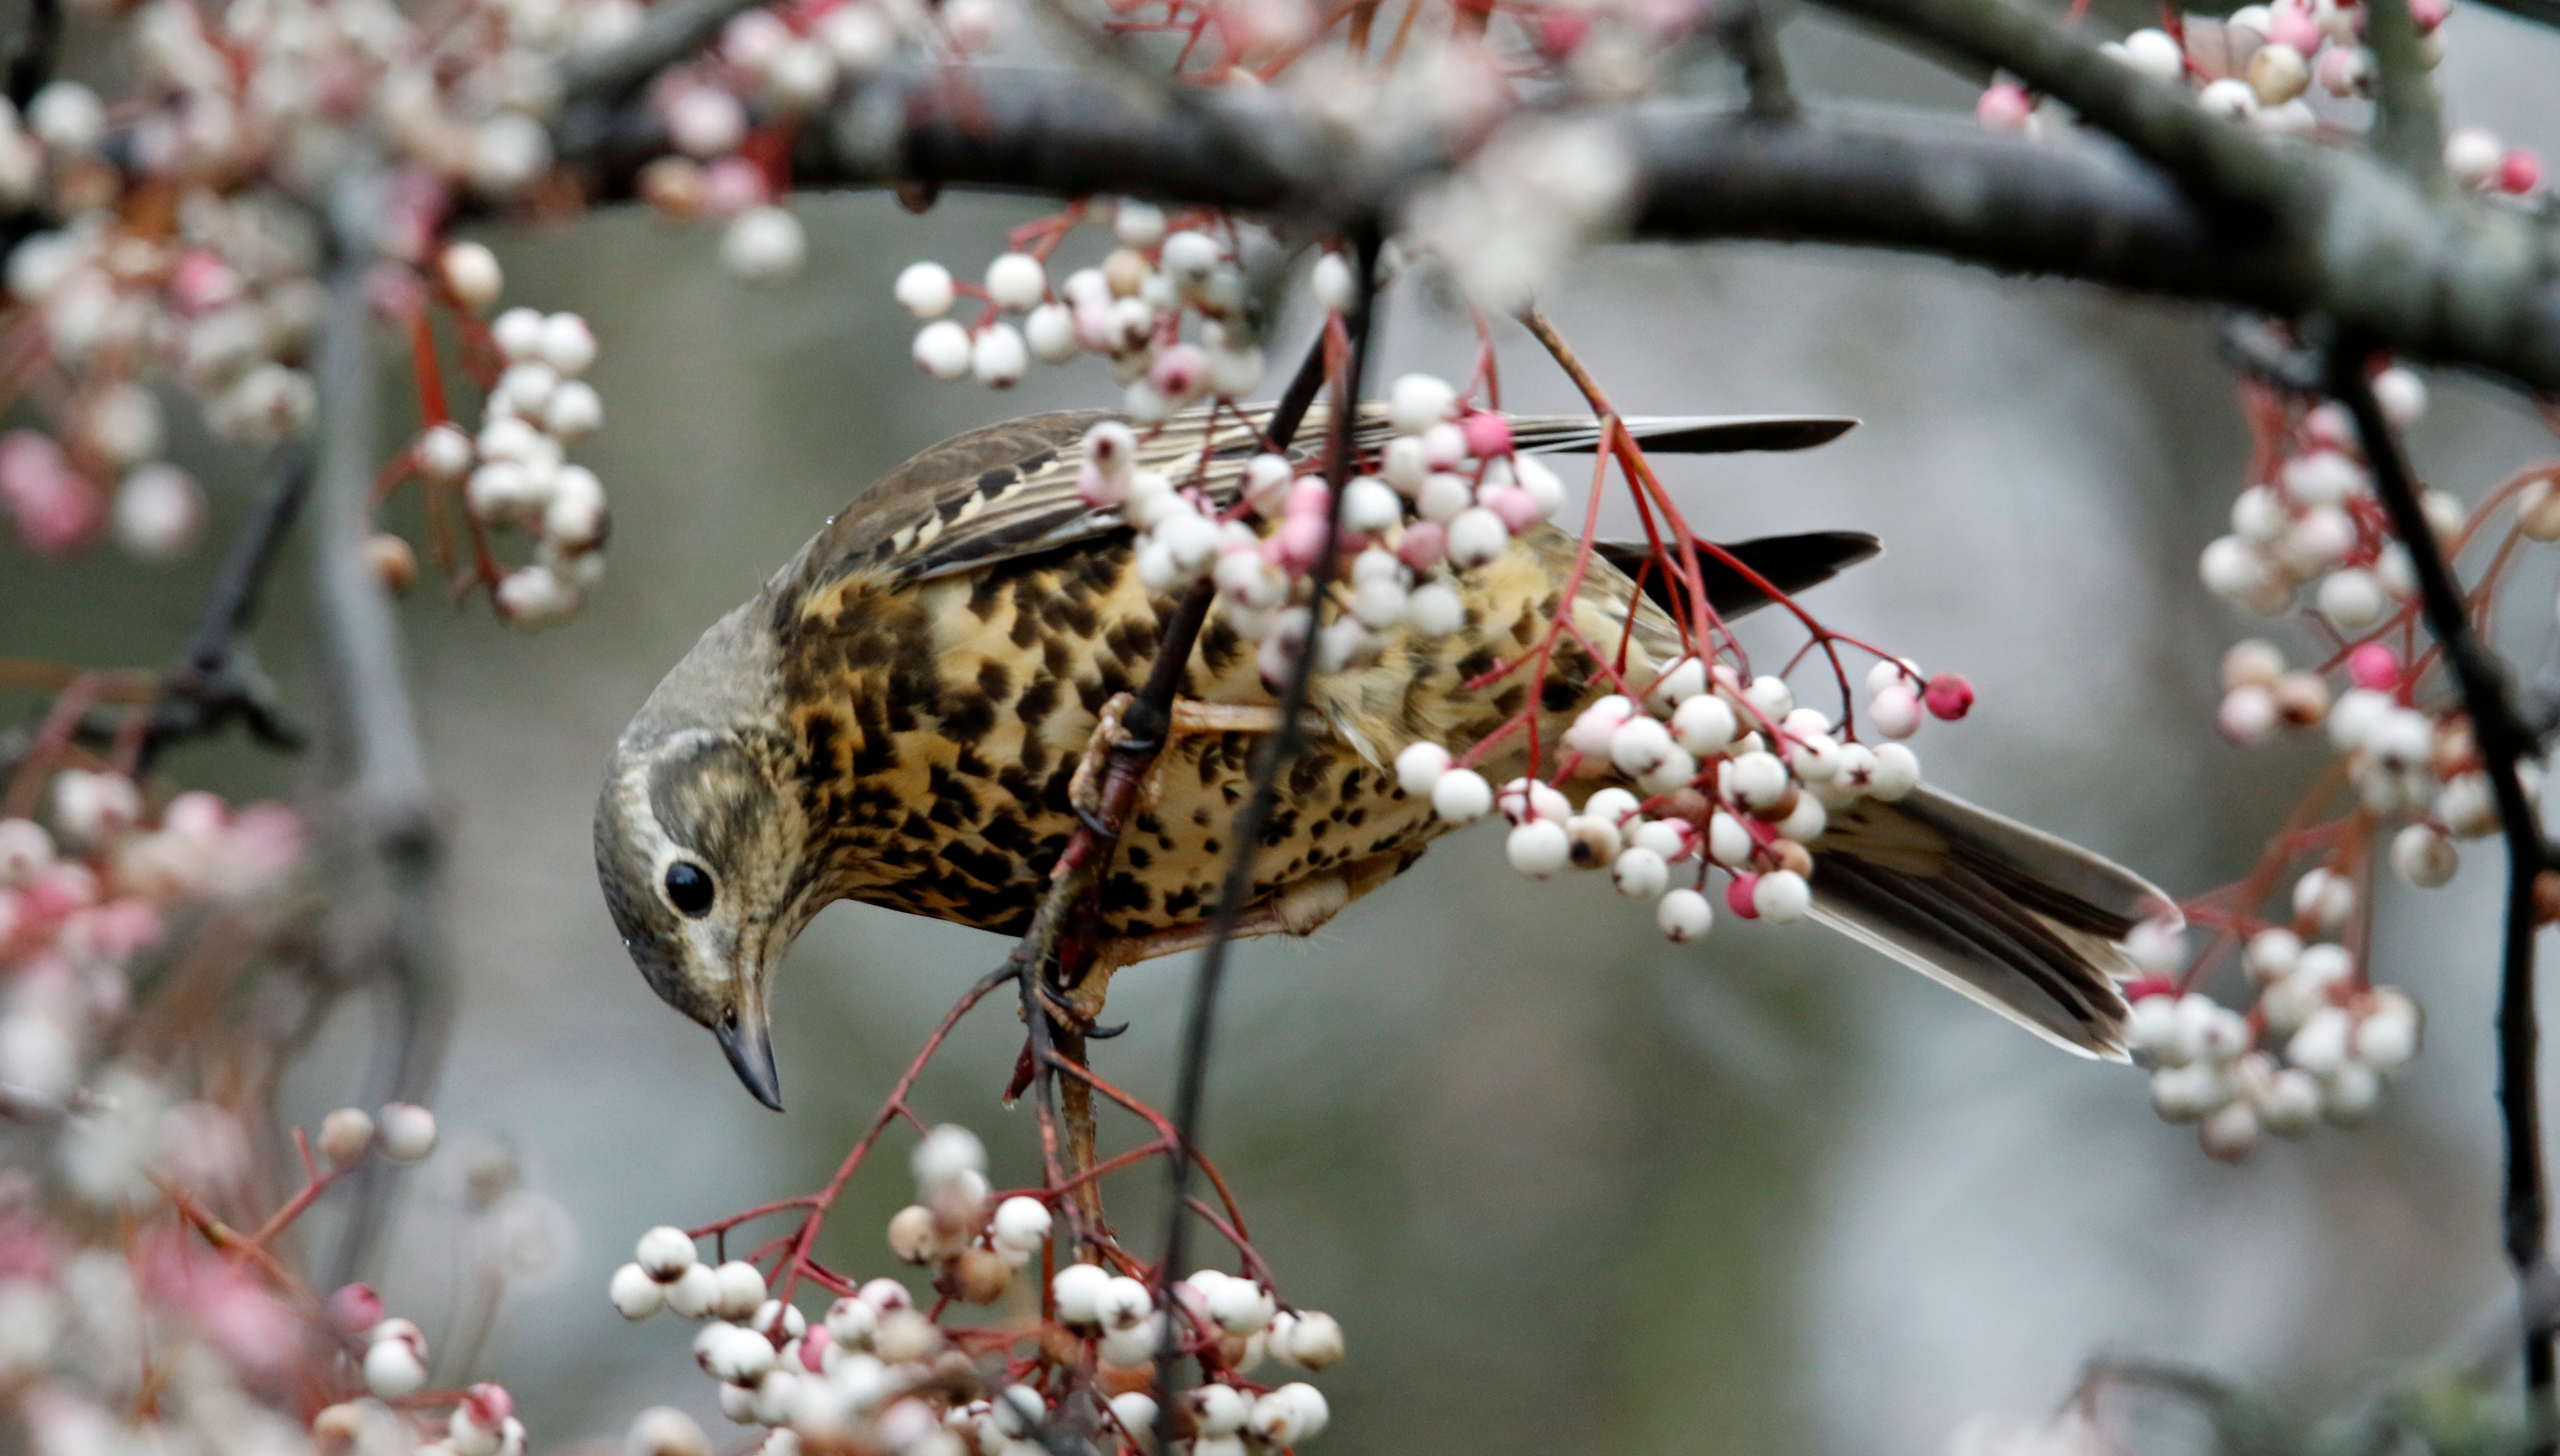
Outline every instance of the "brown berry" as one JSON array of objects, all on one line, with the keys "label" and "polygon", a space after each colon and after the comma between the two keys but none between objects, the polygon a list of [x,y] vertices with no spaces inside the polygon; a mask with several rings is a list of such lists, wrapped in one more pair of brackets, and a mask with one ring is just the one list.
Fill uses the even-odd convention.
[{"label": "brown berry", "polygon": [[890,1218],[887,1228],[887,1242],[894,1255],[904,1262],[920,1265],[930,1261],[941,1239],[931,1211],[920,1205],[910,1205]]},{"label": "brown berry", "polygon": [[1616,827],[1603,819],[1577,816],[1568,822],[1568,852],[1571,863],[1578,868],[1587,870],[1605,868],[1613,864],[1621,850],[1621,837]]},{"label": "brown berry", "polygon": [[1124,247],[1115,250],[1106,257],[1101,270],[1115,297],[1131,297],[1137,294],[1151,269],[1147,259],[1135,250]]},{"label": "brown berry", "polygon": [[950,1277],[954,1291],[964,1302],[981,1305],[992,1304],[1002,1297],[1013,1281],[1013,1268],[1003,1256],[989,1249],[974,1246],[962,1250],[950,1264]]},{"label": "brown berry", "polygon": [[405,539],[396,534],[378,532],[368,537],[363,548],[366,563],[386,591],[395,596],[404,594],[414,582],[418,573],[418,566],[415,554]]},{"label": "brown berry", "polygon": [[2280,716],[2289,727],[2304,728],[2317,725],[2324,719],[2329,707],[2329,692],[2324,682],[2319,675],[2306,671],[2294,671],[2279,676],[2269,688]]},{"label": "brown berry", "polygon": [[701,167],[690,158],[669,156],[655,159],[642,168],[638,181],[638,190],[643,199],[658,212],[670,218],[689,219],[702,213],[706,201],[707,184]]}]

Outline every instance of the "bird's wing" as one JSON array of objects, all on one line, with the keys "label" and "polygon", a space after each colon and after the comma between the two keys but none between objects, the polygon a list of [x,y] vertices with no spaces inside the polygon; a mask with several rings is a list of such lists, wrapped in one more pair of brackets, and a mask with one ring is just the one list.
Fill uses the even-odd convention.
[{"label": "bird's wing", "polygon": [[[1041,412],[966,433],[926,449],[865,490],[784,569],[782,583],[796,594],[864,570],[900,584],[953,574],[1124,529],[1117,510],[1088,506],[1076,493],[1084,433],[1111,410]],[[1161,471],[1223,505],[1239,490],[1245,461],[1260,449],[1272,404],[1190,409],[1141,434],[1136,467]],[[1690,453],[1799,449],[1826,442],[1855,423],[1840,416],[1644,416],[1626,420],[1628,430],[1651,449]],[[1598,422],[1584,416],[1513,416],[1516,447],[1532,452],[1588,450],[1598,441]],[[1326,407],[1309,409],[1292,455],[1311,460],[1325,437]],[[1371,404],[1360,411],[1360,444],[1379,445],[1389,433],[1383,406]]]},{"label": "bird's wing", "polygon": [[1952,987],[2056,1044],[2084,1055],[2124,1060],[2125,1001],[2116,983],[2137,973],[2120,943],[2141,921],[2179,915],[2170,897],[2130,871],[2063,840],[1924,787],[1891,804],[1868,798],[1833,815],[1828,832],[1815,843],[1814,917]]},{"label": "bird's wing", "polygon": [[[1832,578],[1846,568],[1876,557],[1883,549],[1877,537],[1857,532],[1826,532],[1756,539],[1726,545],[1722,549],[1749,570],[1790,596]],[[1768,605],[1772,598],[1740,570],[1701,552],[1699,566],[1705,577],[1709,605],[1717,615],[1729,621]],[[1663,572],[1646,570],[1652,555],[1651,545],[1595,542],[1595,553],[1623,573],[1640,581],[1646,596],[1667,612],[1678,612],[1671,578]]]}]

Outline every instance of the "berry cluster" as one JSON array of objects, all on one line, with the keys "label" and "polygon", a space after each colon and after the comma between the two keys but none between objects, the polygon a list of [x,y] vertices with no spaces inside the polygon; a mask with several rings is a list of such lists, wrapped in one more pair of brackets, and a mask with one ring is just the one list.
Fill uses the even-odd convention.
[{"label": "berry cluster", "polygon": [[[2139,1063],[2150,1069],[2153,1105],[2164,1119],[2195,1123],[2202,1148],[2216,1158],[2237,1162],[2254,1150],[2261,1129],[2290,1137],[2303,1135],[2322,1119],[2342,1128],[2358,1125],[2374,1111],[2383,1076],[2406,1065],[2417,1053],[2422,1020],[2416,1004],[2397,988],[2364,988],[2351,949],[2324,937],[2343,930],[2356,900],[2352,882],[2325,869],[2315,869],[2296,881],[2294,925],[2271,925],[2248,937],[2240,959],[2257,1001],[2245,1016],[2157,972],[2126,988],[2133,1007],[2127,1037]],[[2178,930],[2149,925],[2135,938],[2136,955],[2165,969],[2183,958]]]},{"label": "berry cluster", "polygon": [[[1428,798],[1443,820],[1464,825],[1498,809],[1512,826],[1506,849],[1515,870],[1540,880],[1570,869],[1608,870],[1619,893],[1656,902],[1657,925],[1675,943],[1704,936],[1714,920],[1706,890],[1710,869],[1726,873],[1725,903],[1739,917],[1786,925],[1812,912],[1812,844],[1826,832],[1831,816],[1866,798],[1897,801],[1920,783],[1917,755],[1897,740],[1916,731],[1927,715],[1956,720],[1970,710],[1974,695],[1965,680],[1951,673],[1924,681],[1908,663],[1884,658],[1869,675],[1869,718],[1886,739],[1870,746],[1812,707],[1800,707],[1783,676],[1745,677],[1728,665],[1683,658],[1637,696],[1606,696],[1584,710],[1564,736],[1565,756],[1551,783],[1522,777],[1496,789],[1437,742],[1420,741],[1404,749],[1394,765],[1404,791]],[[1577,809],[1560,786],[1576,777],[1619,776],[1635,785],[1591,790]]]},{"label": "berry cluster", "polygon": [[[435,419],[386,476],[393,486],[413,473],[432,490],[460,488],[485,577],[496,570],[487,559],[486,531],[514,527],[535,540],[536,560],[495,576],[491,598],[501,618],[529,629],[557,624],[573,615],[602,575],[609,521],[602,483],[591,469],[565,460],[566,449],[601,429],[604,408],[595,388],[582,377],[597,358],[597,340],[584,318],[564,311],[549,315],[522,306],[500,313],[485,332],[495,368],[476,437],[448,420]],[[446,246],[437,263],[444,284],[470,317],[494,305],[504,283],[498,262],[484,245],[465,242]],[[373,540],[374,563],[391,587],[403,587],[414,574],[414,560],[400,540],[382,533]]]},{"label": "berry cluster", "polygon": [[[1387,409],[1394,433],[1365,472],[1347,481],[1338,507],[1326,479],[1272,452],[1248,460],[1241,499],[1227,512],[1159,472],[1135,468],[1138,439],[1127,425],[1109,420],[1089,430],[1079,491],[1088,504],[1119,510],[1139,532],[1137,569],[1151,591],[1169,591],[1207,575],[1217,582],[1221,620],[1259,647],[1258,665],[1265,683],[1278,690],[1314,635],[1317,670],[1330,672],[1374,661],[1388,632],[1402,626],[1429,638],[1456,630],[1464,614],[1454,577],[1500,558],[1514,538],[1550,518],[1566,499],[1562,483],[1536,458],[1514,450],[1509,423],[1494,410],[1466,408],[1447,383],[1416,374],[1397,381]],[[1340,613],[1315,630],[1311,576],[1337,516],[1348,568],[1333,589]]]},{"label": "berry cluster", "polygon": [[[1205,397],[1232,402],[1249,396],[1262,380],[1263,356],[1244,317],[1245,291],[1240,267],[1241,234],[1235,225],[1204,213],[1181,220],[1190,225],[1175,231],[1162,209],[1137,200],[1092,201],[1017,232],[1017,246],[989,263],[982,285],[962,285],[940,262],[916,262],[901,272],[893,288],[898,304],[925,323],[912,342],[913,360],[925,374],[945,382],[969,378],[999,390],[1019,382],[1033,359],[1057,366],[1087,353],[1104,357],[1124,389],[1123,409],[1139,423],[1153,423]],[[1117,244],[1098,265],[1073,269],[1052,291],[1046,260],[1080,223],[1108,223]],[[984,301],[974,325],[948,316],[963,294]],[[1181,338],[1186,316],[1198,314],[1198,343]],[[1346,271],[1338,256],[1319,264],[1320,297],[1324,267]]]},{"label": "berry cluster", "polygon": [[[2320,614],[2340,633],[2352,637],[2376,627],[2414,594],[2415,581],[2405,548],[2390,537],[2349,418],[2333,402],[2308,409],[2297,426],[2284,432],[2282,456],[2264,480],[2245,489],[2233,504],[2231,533],[2208,545],[2198,566],[2206,588],[2236,605],[2268,617],[2289,614],[2306,587]],[[2393,368],[2374,379],[2375,395],[2395,428],[2406,429],[2423,417],[2427,398],[2424,384],[2409,370]],[[2253,696],[2225,706],[2225,732],[2244,742],[2265,736],[2279,717]],[[2461,531],[2467,512],[2451,495],[2432,491],[2424,502],[2437,535],[2448,540]]]},{"label": "berry cluster", "polygon": [[[1143,1280],[1090,1261],[1065,1264],[1042,1287],[1034,1266],[1046,1267],[1055,1225],[1049,1194],[994,1195],[986,1178],[984,1146],[967,1129],[949,1123],[928,1129],[911,1156],[918,1200],[889,1219],[886,1242],[901,1261],[931,1269],[936,1302],[928,1311],[898,1278],[841,1281],[843,1290],[815,1323],[790,1300],[794,1280],[807,1271],[778,1240],[766,1250],[781,1257],[773,1284],[754,1259],[702,1260],[693,1235],[669,1225],[648,1230],[608,1285],[609,1300],[626,1319],[645,1320],[662,1310],[706,1322],[694,1345],[699,1366],[720,1383],[720,1406],[734,1421],[767,1426],[766,1456],[791,1456],[806,1446],[871,1448],[911,1456],[1030,1456],[1045,1431],[1078,1428],[1116,1450],[1151,1450],[1159,1412],[1152,1394],[1155,1357],[1167,1340],[1167,1319]],[[1342,1359],[1342,1329],[1328,1315],[1282,1310],[1264,1282],[1205,1268],[1175,1284],[1175,1349],[1197,1358],[1214,1378],[1183,1394],[1173,1422],[1197,1456],[1243,1456],[1247,1444],[1280,1449],[1318,1434],[1328,1417],[1324,1396],[1304,1381],[1269,1387],[1246,1378],[1264,1360],[1315,1371]],[[634,1450],[700,1451],[700,1429],[652,1410],[634,1427]],[[982,1329],[946,1325],[943,1318],[952,1304],[1020,1306],[1014,1322]]]},{"label": "berry cluster", "polygon": [[[2261,1129],[2296,1136],[2320,1119],[2350,1127],[2372,1113],[2383,1080],[2417,1053],[2421,1014],[2405,992],[2369,984],[2362,961],[2370,935],[2373,842],[2388,834],[2387,864],[2406,885],[2429,890],[2450,883],[2461,865],[2458,842],[2498,832],[2497,805],[2467,716],[2418,640],[2413,562],[2374,497],[2369,469],[2351,417],[2333,401],[2304,405],[2253,385],[2244,396],[2260,448],[2232,514],[2233,533],[2208,545],[2200,566],[2205,585],[2234,605],[2266,617],[2301,611],[2322,645],[2312,664],[2296,667],[2276,643],[2256,637],[2232,645],[2222,661],[2218,728],[2235,746],[2256,746],[2286,729],[2321,729],[2338,757],[2338,773],[2311,797],[2247,879],[2187,903],[2188,920],[2217,932],[2211,945],[2190,960],[2180,930],[2146,926],[2132,948],[2152,974],[2134,986],[2133,1050],[2153,1071],[2154,1103],[2165,1118],[2196,1122],[2205,1150],[2226,1160],[2247,1156]],[[2426,490],[2420,505],[2450,561],[2509,502],[2516,508],[2504,549],[2469,600],[2476,617],[2484,613],[2518,542],[2560,538],[2546,473],[2528,472],[2468,511],[2449,492]],[[2403,431],[2423,416],[2428,393],[2415,374],[2393,367],[2373,376],[2374,396],[2389,426]],[[2243,1015],[2197,991],[2218,952],[2235,951],[2253,1001]],[[2285,914],[2264,916],[2259,908],[2303,860]],[[2538,800],[2543,772],[2531,761],[2519,768],[2527,800]],[[2348,797],[2342,816],[2320,819],[2327,801]]]},{"label": "berry cluster", "polygon": [[779,201],[788,184],[787,153],[793,132],[848,84],[881,72],[909,40],[949,57],[972,56],[996,44],[1012,26],[1005,0],[955,0],[929,7],[879,0],[808,0],[742,13],[729,20],[715,54],[692,66],[661,75],[649,100],[675,150],[645,166],[639,180],[640,195],[666,217],[723,222],[720,258],[731,274],[753,283],[796,273],[807,253],[804,230]]},{"label": "berry cluster", "polygon": [[299,818],[281,805],[259,804],[236,812],[213,794],[192,792],[149,806],[130,778],[111,770],[71,768],[53,775],[51,829],[29,817],[0,817],[0,971],[6,974],[6,995],[0,998],[0,1085],[49,1102],[60,1102],[80,1086],[129,1006],[128,963],[165,940],[170,915],[190,905],[243,901],[274,885],[300,855]]},{"label": "berry cluster", "polygon": [[[2327,140],[2349,139],[2363,126],[2361,101],[2373,93],[2377,66],[2363,43],[2368,20],[2363,5],[2332,0],[2278,0],[2241,7],[2221,20],[2199,15],[2174,16],[2165,28],[2143,28],[2099,48],[2144,77],[2192,90],[2196,104],[2210,114],[2278,134]],[[2506,147],[2489,130],[2474,126],[2455,129],[2444,143],[2446,171],[2460,184],[2481,195],[2520,197],[2533,193],[2542,181],[2539,160],[2530,150]],[[2016,81],[1997,79],[1978,100],[1977,117],[1988,128],[2041,137],[2060,134],[2069,124],[2055,102],[2039,99]],[[2431,70],[2441,65],[2446,50],[2442,26],[2451,8],[2447,0],[2411,0],[2407,8],[2420,33],[2421,60]]]}]

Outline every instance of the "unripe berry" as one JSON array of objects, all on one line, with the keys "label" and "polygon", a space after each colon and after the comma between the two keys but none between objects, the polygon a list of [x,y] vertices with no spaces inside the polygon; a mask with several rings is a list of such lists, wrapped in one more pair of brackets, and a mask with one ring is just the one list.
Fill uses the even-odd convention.
[{"label": "unripe berry", "polygon": [[392,1103],[380,1109],[377,1125],[383,1151],[387,1157],[399,1162],[417,1162],[433,1152],[437,1139],[436,1121],[428,1109],[413,1104]]},{"label": "unripe berry", "polygon": [[1876,768],[1869,791],[1875,798],[1888,802],[1899,800],[1919,785],[1920,769],[1915,755],[1900,743],[1885,743],[1874,747]]},{"label": "unripe berry", "polygon": [[1507,858],[1516,871],[1531,879],[1545,879],[1565,868],[1571,857],[1571,842],[1563,823],[1551,818],[1537,818],[1520,823],[1511,831],[1506,847]]},{"label": "unripe berry", "polygon": [[337,1167],[348,1167],[361,1160],[369,1150],[375,1137],[374,1119],[361,1109],[349,1107],[334,1110],[324,1118],[318,1140],[323,1154]]},{"label": "unripe berry", "polygon": [[439,269],[457,299],[474,312],[484,312],[500,297],[504,282],[503,270],[493,251],[483,244],[473,242],[461,242],[449,245],[439,254]]},{"label": "unripe berry", "polygon": [[697,1262],[695,1241],[682,1229],[667,1224],[648,1229],[637,1242],[636,1261],[654,1278],[662,1282],[671,1281]]},{"label": "unripe berry", "polygon": [[1801,876],[1790,871],[1780,870],[1759,876],[1752,891],[1753,904],[1757,917],[1774,924],[1793,923],[1804,918],[1811,908],[1810,887]]},{"label": "unripe berry", "polygon": [[655,1279],[639,1263],[631,1262],[618,1267],[609,1281],[608,1297],[615,1310],[626,1320],[637,1321],[646,1319],[658,1312],[665,1303],[666,1287]]},{"label": "unripe berry", "polygon": [[1702,893],[1690,889],[1675,889],[1663,894],[1657,908],[1657,924],[1666,937],[1676,943],[1682,943],[1702,937],[1712,927],[1713,909]]},{"label": "unripe berry", "polygon": [[898,303],[917,319],[928,321],[941,318],[951,307],[957,296],[953,280],[948,270],[937,262],[919,261],[904,268],[893,283],[893,296]]},{"label": "unripe berry", "polygon": [[1344,1334],[1338,1322],[1332,1316],[1319,1312],[1299,1312],[1288,1331],[1286,1358],[1290,1363],[1307,1370],[1320,1371],[1339,1363],[1344,1357],[1346,1349]]},{"label": "unripe berry", "polygon": [[1434,810],[1445,821],[1453,825],[1463,825],[1484,817],[1493,807],[1493,790],[1482,775],[1470,769],[1456,768],[1443,774],[1430,792]]},{"label": "unripe berry", "polygon": [[1107,1270],[1097,1265],[1080,1263],[1061,1268],[1051,1281],[1051,1294],[1057,1320],[1070,1325],[1087,1325],[1100,1323],[1102,1293],[1112,1277]]},{"label": "unripe berry", "polygon": [[406,1342],[397,1339],[376,1340],[368,1350],[363,1365],[364,1377],[369,1390],[377,1397],[386,1400],[398,1400],[425,1387],[426,1371],[422,1360]]},{"label": "unripe berry", "polygon": [[750,1263],[740,1260],[730,1260],[718,1266],[713,1272],[719,1284],[712,1311],[720,1318],[732,1321],[752,1319],[766,1302],[766,1284],[760,1272]]}]

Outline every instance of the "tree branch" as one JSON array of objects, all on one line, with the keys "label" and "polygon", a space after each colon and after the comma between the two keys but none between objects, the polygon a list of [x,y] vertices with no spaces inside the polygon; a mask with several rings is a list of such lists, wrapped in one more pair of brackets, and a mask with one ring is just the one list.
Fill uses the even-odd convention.
[{"label": "tree branch", "polygon": [[2505,1150],[2504,1244],[2526,1307],[2523,1336],[2530,1419],[2537,1433],[2553,1429],[2555,1356],[2552,1329],[2533,1315],[2534,1293],[2552,1278],[2547,1263],[2548,1199],[2538,1101],[2538,1042],[2534,980],[2536,918],[2533,890],[2546,862],[2538,818],[2521,785],[2517,764],[2532,751],[2533,741],[2513,706],[2506,670],[2474,633],[2467,607],[2421,507],[2420,492],[2397,439],[2388,427],[2366,374],[2373,343],[2348,333],[2331,344],[2328,362],[2329,390],[2351,411],[2373,472],[2376,494],[2414,564],[2426,624],[2442,645],[2492,787],[2510,865],[2498,1016],[2499,1091]]},{"label": "tree branch", "polygon": [[[444,838],[419,741],[399,618],[364,555],[378,447],[375,378],[366,277],[375,257],[373,220],[383,214],[383,173],[359,162],[343,172],[329,203],[335,257],[316,370],[322,389],[313,588],[328,709],[325,769],[335,782],[331,831],[347,851],[326,861],[346,881],[332,892],[332,945],[349,981],[370,980],[386,989],[387,1051],[379,1100],[424,1101],[435,1083],[451,1012],[443,918]],[[369,1260],[387,1185],[379,1168],[369,1162],[338,1256],[338,1282],[353,1277]]]},{"label": "tree branch", "polygon": [[[2479,369],[2530,391],[2560,392],[2560,242],[2536,219],[2465,196],[2436,197],[2374,159],[2246,131],[2203,114],[2181,91],[2142,78],[2041,17],[1976,0],[1833,0],[1841,8],[1947,44],[2071,101],[2168,174],[2083,141],[2048,142],[1854,120],[1773,125],[1673,101],[1590,111],[1623,127],[1638,171],[1631,232],[1655,240],[1767,239],[1910,249],[2004,271],[2077,279],[2159,296],[2215,301],[2291,316],[2325,313],[2405,357]],[[937,73],[880,77],[802,130],[791,171],[802,187],[877,186],[905,181],[1071,196],[1122,193],[1280,217],[1310,232],[1345,230],[1362,217],[1392,218],[1462,161],[1431,141],[1365,147],[1318,127],[1274,94],[1205,94],[1185,111],[1165,111],[1070,74],[979,72],[956,83]],[[628,107],[571,155],[591,169],[598,196],[629,196],[639,166],[666,149],[656,120]]]}]

